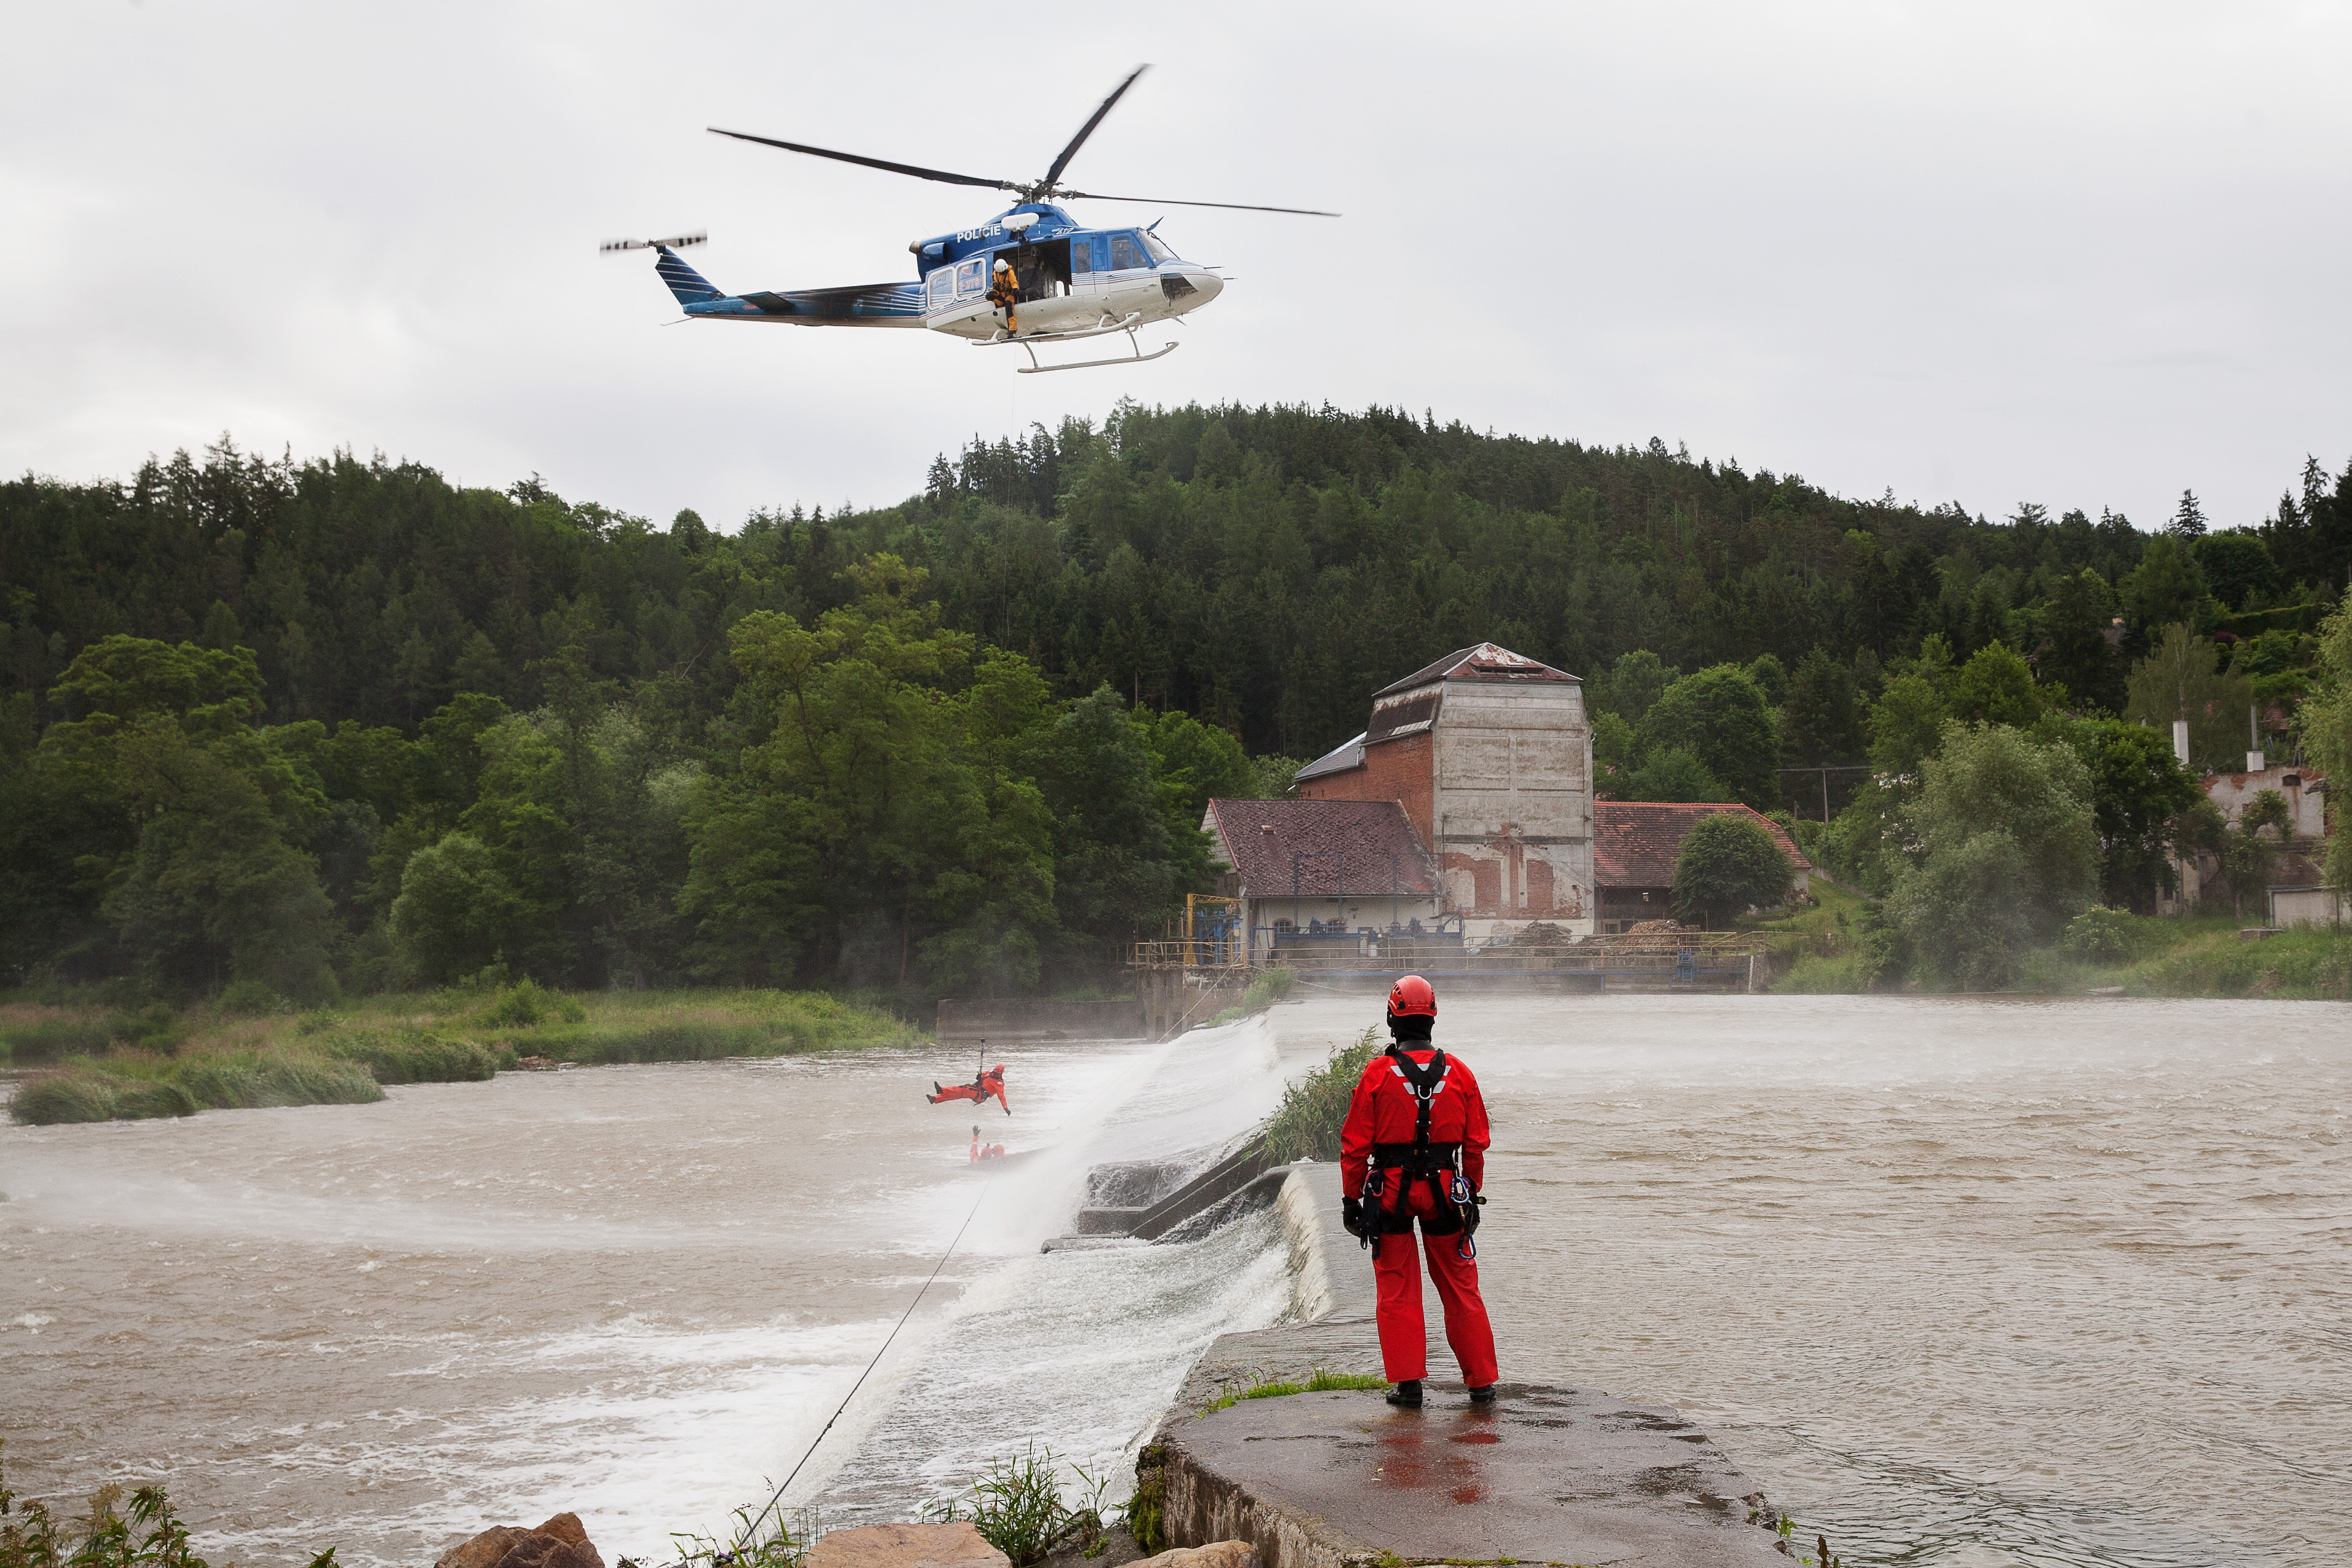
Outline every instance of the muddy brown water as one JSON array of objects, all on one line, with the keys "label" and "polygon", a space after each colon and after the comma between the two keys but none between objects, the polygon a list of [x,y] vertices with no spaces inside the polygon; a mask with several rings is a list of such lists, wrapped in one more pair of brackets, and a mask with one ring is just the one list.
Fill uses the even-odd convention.
[{"label": "muddy brown water", "polygon": [[[1268,1215],[1189,1246],[1040,1255],[1075,1205],[1085,1164],[1209,1145],[1265,1113],[1283,1083],[1362,1025],[1378,998],[1327,996],[1172,1046],[1052,1046],[1007,1050],[1016,1112],[989,1129],[1049,1154],[982,1187],[962,1163],[971,1115],[924,1105],[910,1080],[969,1075],[961,1052],[605,1068],[396,1090],[380,1106],[207,1114],[179,1122],[0,1131],[0,1417],[13,1486],[46,1497],[168,1473],[212,1558],[275,1565],[336,1541],[348,1564],[423,1563],[456,1533],[576,1507],[610,1558],[659,1552],[670,1530],[713,1529],[791,1467],[974,1210],[963,1247],[794,1490],[847,1518],[909,1510],[1034,1440],[1115,1476],[1209,1337],[1272,1321],[1289,1300],[1285,1255]],[[2352,1008],[2317,1004],[1447,996],[1439,1036],[1477,1070],[1498,1126],[1482,1258],[1507,1375],[1679,1404],[1769,1492],[1854,1562],[1982,1565],[2335,1563],[2351,1486]]]}]

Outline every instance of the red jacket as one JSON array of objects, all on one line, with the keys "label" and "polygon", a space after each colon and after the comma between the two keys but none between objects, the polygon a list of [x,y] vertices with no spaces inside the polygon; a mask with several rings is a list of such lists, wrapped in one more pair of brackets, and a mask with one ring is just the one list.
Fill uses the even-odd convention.
[{"label": "red jacket", "polygon": [[[1413,1142],[1419,1104],[1391,1058],[1385,1051],[1367,1065],[1352,1097],[1341,1135],[1341,1191],[1351,1197],[1360,1194],[1373,1145]],[[1490,1142],[1489,1117],[1475,1077],[1463,1060],[1448,1052],[1445,1074],[1431,1100],[1430,1141],[1433,1144],[1460,1143],[1462,1172],[1475,1190],[1483,1188],[1484,1155]],[[1428,1043],[1415,1043],[1408,1051],[1416,1067],[1427,1067],[1434,1052]],[[1383,1199],[1392,1205],[1398,1173],[1392,1173]],[[1410,1206],[1423,1208],[1428,1206],[1416,1197]]]}]

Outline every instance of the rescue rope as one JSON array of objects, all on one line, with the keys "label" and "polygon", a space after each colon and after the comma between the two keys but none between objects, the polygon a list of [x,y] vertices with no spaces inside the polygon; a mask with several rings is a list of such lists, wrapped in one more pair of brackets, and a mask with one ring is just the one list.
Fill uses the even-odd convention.
[{"label": "rescue rope", "polygon": [[[817,1449],[888,1349],[957,1247],[982,1205],[993,1180],[993,1175],[986,1179],[972,1208],[919,1291],[819,1433],[762,1510],[750,1521],[738,1545],[748,1547],[754,1533],[777,1506],[803,1468]],[[732,1552],[690,1553],[688,1560],[707,1556],[722,1563],[730,1559]]]}]

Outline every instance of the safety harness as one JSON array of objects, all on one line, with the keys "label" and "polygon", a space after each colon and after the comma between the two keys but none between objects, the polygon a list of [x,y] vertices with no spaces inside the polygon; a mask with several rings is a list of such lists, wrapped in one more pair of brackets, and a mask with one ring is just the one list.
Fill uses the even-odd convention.
[{"label": "safety harness", "polygon": [[1475,1259],[1475,1205],[1480,1202],[1461,1173],[1461,1143],[1430,1142],[1433,1103],[1450,1068],[1444,1050],[1435,1047],[1427,1066],[1417,1065],[1402,1044],[1392,1042],[1386,1052],[1416,1102],[1414,1140],[1412,1143],[1375,1143],[1368,1162],[1362,1195],[1366,1215],[1360,1244],[1377,1258],[1384,1220],[1391,1212],[1385,1202],[1387,1172],[1401,1172],[1397,1198],[1398,1208],[1410,1215],[1404,1195],[1413,1182],[1426,1180],[1435,1204],[1454,1205],[1462,1223],[1461,1257]]}]

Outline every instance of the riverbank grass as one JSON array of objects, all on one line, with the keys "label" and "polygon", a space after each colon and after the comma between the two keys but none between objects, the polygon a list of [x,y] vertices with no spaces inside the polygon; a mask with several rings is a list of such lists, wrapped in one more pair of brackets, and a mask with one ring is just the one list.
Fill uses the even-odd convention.
[{"label": "riverbank grass", "polygon": [[1389,1388],[1389,1380],[1382,1376],[1334,1372],[1317,1366],[1305,1381],[1273,1380],[1260,1383],[1246,1388],[1228,1390],[1201,1410],[1202,1417],[1247,1400],[1286,1396],[1304,1393],[1342,1390],[1353,1391]]},{"label": "riverbank grass", "polygon": [[132,1011],[0,1000],[0,1034],[17,1066],[46,1066],[9,1103],[14,1121],[41,1124],[194,1114],[201,1110],[373,1101],[383,1099],[383,1085],[484,1080],[517,1066],[700,1060],[917,1044],[923,1034],[893,1013],[820,993],[693,991],[562,994],[524,980],[511,985],[368,998],[343,1008],[299,1014],[284,1009],[246,1013],[206,1003],[178,1010],[152,1005]]},{"label": "riverbank grass", "polygon": [[[2266,997],[2285,1000],[2352,1000],[2352,930],[2305,928],[2251,939],[2234,916],[2148,917],[2096,908],[2077,918],[2057,945],[2027,953],[2015,991],[2021,994],[2074,995],[2113,990],[2130,995],[2182,998]],[[1906,989],[1879,983],[1880,963],[1859,920],[1849,915],[1847,925],[1832,933],[1816,928],[1796,942],[1792,963],[1770,988],[1779,994],[1847,994]]]}]

